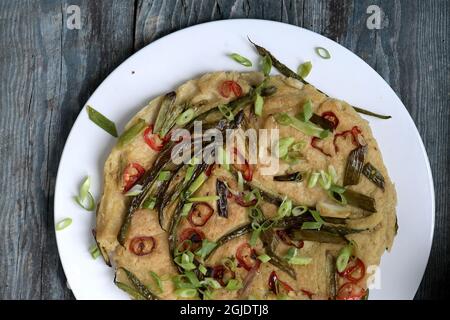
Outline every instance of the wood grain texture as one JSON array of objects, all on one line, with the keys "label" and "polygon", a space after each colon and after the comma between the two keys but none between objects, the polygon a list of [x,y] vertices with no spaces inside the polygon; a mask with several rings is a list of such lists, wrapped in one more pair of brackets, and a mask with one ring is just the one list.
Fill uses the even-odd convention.
[{"label": "wood grain texture", "polygon": [[[169,33],[196,24],[213,20],[240,18],[257,18],[284,22],[304,27],[329,37],[358,54],[388,82],[406,105],[418,128],[428,152],[433,172],[436,195],[436,220],[434,242],[428,267],[416,299],[449,298],[450,272],[449,244],[450,240],[449,197],[450,109],[450,59],[449,54],[450,2],[445,0],[356,0],[263,0],[166,0],[70,0],[58,1],[44,0],[0,1],[0,158],[4,167],[0,180],[0,299],[69,299],[74,297],[67,288],[57,252],[53,227],[53,194],[58,162],[68,133],[80,110],[92,92],[114,68],[136,50]],[[385,13],[382,30],[370,30],[366,28],[367,7],[372,4],[378,4]],[[70,5],[79,5],[82,17],[81,30],[69,30],[66,25],[68,15],[65,8]]]}]

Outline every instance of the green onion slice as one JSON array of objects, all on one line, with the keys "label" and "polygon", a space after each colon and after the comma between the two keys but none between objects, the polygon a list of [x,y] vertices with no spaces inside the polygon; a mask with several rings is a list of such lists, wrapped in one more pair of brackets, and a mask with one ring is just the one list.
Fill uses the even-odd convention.
[{"label": "green onion slice", "polygon": [[218,246],[216,242],[209,241],[208,239],[203,239],[202,242],[202,247],[195,252],[196,255],[203,259]]},{"label": "green onion slice", "polygon": [[206,279],[205,277],[203,281],[201,281],[201,284],[212,288],[214,289],[218,289],[222,288],[222,287],[218,281],[213,278],[207,277]]},{"label": "green onion slice", "polygon": [[346,268],[349,260],[353,252],[353,247],[354,247],[352,242],[350,242],[350,243],[342,248],[341,249],[336,260],[336,268],[338,272],[343,272]]},{"label": "green onion slice", "polygon": [[303,122],[308,122],[311,118],[313,114],[312,108],[312,104],[311,100],[309,100],[303,105],[303,109],[299,116],[300,120],[305,121]]},{"label": "green onion slice", "polygon": [[122,133],[118,139],[117,145],[119,148],[122,147],[133,140],[136,136],[138,136],[141,131],[147,127],[147,125],[144,119],[139,119],[138,122]]},{"label": "green onion slice", "polygon": [[195,167],[193,166],[188,166],[188,168],[186,170],[186,174],[184,179],[184,183],[187,183],[192,177],[194,173],[195,169]]},{"label": "green onion slice", "polygon": [[79,195],[74,197],[74,198],[78,205],[84,209],[88,211],[93,211],[95,208],[95,202],[94,198],[90,192],[89,190],[90,188],[90,178],[89,176],[85,178],[85,179],[81,186],[79,191]]},{"label": "green onion slice", "polygon": [[291,147],[292,151],[297,152],[302,151],[306,145],[305,141],[301,141],[294,143]]},{"label": "green onion slice", "polygon": [[166,181],[170,179],[171,175],[171,172],[169,171],[161,171],[158,176],[157,180],[163,182],[161,181]]},{"label": "green onion slice", "polygon": [[184,269],[184,270],[189,271],[196,269],[196,267],[194,263],[193,262],[194,257],[193,253],[189,251],[185,251],[185,252],[178,256],[174,259],[175,263],[176,263]]},{"label": "green onion slice", "polygon": [[176,122],[177,125],[180,126],[186,125],[188,123],[194,118],[195,114],[195,113],[194,109],[191,108],[186,110],[177,117]]},{"label": "green onion slice", "polygon": [[285,257],[289,264],[298,265],[305,265],[309,264],[312,260],[313,259],[309,257],[305,257],[297,256],[297,248],[291,247],[288,251],[286,256]]},{"label": "green onion slice", "polygon": [[180,297],[183,298],[192,298],[197,296],[197,291],[196,289],[186,288],[182,288],[175,290],[175,294]]},{"label": "green onion slice", "polygon": [[292,209],[292,215],[295,216],[299,216],[307,212],[308,211],[308,207],[306,206],[297,206]]},{"label": "green onion slice", "polygon": [[230,108],[226,105],[222,104],[218,106],[218,108],[219,110],[226,119],[231,121],[232,120],[234,119],[234,115]]},{"label": "green onion slice", "polygon": [[187,193],[186,196],[188,197],[196,192],[203,184],[208,178],[208,177],[205,172],[202,172],[194,181],[188,189],[186,193]]},{"label": "green onion slice", "polygon": [[183,217],[189,216],[188,215],[192,208],[193,204],[192,201],[191,203],[187,203],[183,206],[181,214],[182,218]]},{"label": "green onion slice", "polygon": [[226,170],[229,171],[230,171],[230,161],[228,153],[227,154],[222,146],[221,145],[218,149],[218,156],[219,164],[223,165]]},{"label": "green onion slice", "polygon": [[154,272],[152,271],[150,271],[150,274],[156,284],[158,288],[161,293],[163,292],[163,286],[161,278]]},{"label": "green onion slice", "polygon": [[320,174],[321,173],[316,172],[312,172],[309,177],[307,186],[308,188],[312,188],[317,184]]},{"label": "green onion slice", "polygon": [[285,113],[275,115],[275,119],[279,124],[284,125],[289,125],[294,128],[309,136],[313,136],[322,139],[326,138],[330,134],[330,130],[325,130],[317,126],[309,121],[307,122],[302,121]]},{"label": "green onion slice", "polygon": [[110,120],[107,118],[102,114],[90,106],[87,106],[86,108],[88,115],[89,119],[101,128],[113,136],[116,137],[118,136],[116,127],[115,123]]},{"label": "green onion slice", "polygon": [[98,258],[100,255],[101,254],[99,249],[97,245],[98,244],[93,244],[89,249],[89,251],[91,255],[91,256],[94,260]]},{"label": "green onion slice", "polygon": [[269,55],[265,55],[262,60],[262,70],[265,77],[266,75],[266,77],[270,74],[272,67],[272,60],[270,56]]},{"label": "green onion slice", "polygon": [[252,66],[252,62],[248,59],[237,53],[232,53],[228,56],[230,57],[234,60],[242,65],[247,67],[251,67]]},{"label": "green onion slice", "polygon": [[319,181],[322,188],[326,190],[330,189],[330,188],[332,184],[332,178],[329,174],[322,170],[320,170],[320,181]]},{"label": "green onion slice", "polygon": [[142,207],[142,208],[147,209],[154,209],[154,208],[156,204],[156,199],[153,197],[149,197],[143,202]]},{"label": "green onion slice", "polygon": [[193,202],[206,202],[217,201],[220,197],[215,195],[213,196],[206,196],[192,197],[188,198],[188,201],[192,203]]},{"label": "green onion slice", "polygon": [[138,184],[135,184],[130,190],[123,195],[128,196],[136,196],[142,193],[143,192],[143,188],[142,185]]},{"label": "green onion slice", "polygon": [[208,274],[207,273],[207,268],[202,264],[200,264],[198,268],[200,272],[204,275]]},{"label": "green onion slice", "polygon": [[269,256],[266,254],[262,254],[257,257],[261,262],[266,263],[271,260],[270,256]]},{"label": "green onion slice", "polygon": [[236,279],[230,279],[227,284],[225,288],[226,290],[231,291],[235,291],[240,289],[241,287],[242,289],[242,285],[241,281],[240,281]]},{"label": "green onion slice", "polygon": [[332,183],[334,184],[337,183],[338,177],[335,167],[333,165],[329,165],[328,168],[328,174],[330,175]]},{"label": "green onion slice", "polygon": [[228,268],[233,272],[235,272],[237,267],[237,263],[235,261],[233,257],[233,259],[226,257],[228,258],[223,259],[222,264]]},{"label": "green onion slice", "polygon": [[262,96],[260,94],[256,93],[256,96],[254,105],[254,109],[255,113],[257,116],[261,116],[262,114],[264,104],[264,100]]},{"label": "green onion slice", "polygon": [[300,77],[304,79],[308,76],[312,69],[312,65],[311,61],[307,61],[307,62],[301,64],[298,68],[297,73]]},{"label": "green onion slice", "polygon": [[295,141],[294,138],[290,137],[286,137],[288,138],[283,138],[279,139],[278,144],[278,157],[281,158],[285,157],[288,154],[289,148]]},{"label": "green onion slice", "polygon": [[324,222],[324,221],[321,217],[318,211],[314,210],[310,210],[311,214],[315,220],[315,221],[323,224]]},{"label": "green onion slice", "polygon": [[60,231],[66,228],[72,224],[72,219],[70,218],[65,218],[57,223],[55,229],[57,230],[55,231]]},{"label": "green onion slice", "polygon": [[313,222],[307,221],[309,222],[303,222],[301,229],[304,230],[319,230],[322,226],[323,224],[319,222]]},{"label": "green onion slice", "polygon": [[276,219],[278,220],[288,216],[291,214],[292,208],[292,201],[289,199],[285,197],[283,201],[277,211],[277,215]]},{"label": "green onion slice", "polygon": [[316,47],[315,50],[316,52],[321,58],[326,59],[330,59],[331,57],[331,56],[330,52],[326,49],[322,47]]}]

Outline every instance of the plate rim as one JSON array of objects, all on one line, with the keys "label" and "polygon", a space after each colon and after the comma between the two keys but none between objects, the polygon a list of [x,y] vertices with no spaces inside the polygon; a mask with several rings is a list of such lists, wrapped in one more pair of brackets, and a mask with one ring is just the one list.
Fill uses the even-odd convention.
[{"label": "plate rim", "polygon": [[[54,225],[56,222],[56,212],[57,190],[61,183],[61,172],[62,160],[67,152],[68,148],[68,141],[74,133],[74,129],[78,122],[82,121],[80,116],[84,112],[89,101],[112,77],[122,69],[127,62],[137,55],[143,53],[146,49],[162,40],[166,40],[177,34],[190,31],[197,28],[203,28],[211,24],[243,23],[248,22],[252,23],[279,24],[288,27],[300,29],[308,33],[311,33],[334,43],[349,54],[353,55],[374,72],[376,76],[384,82],[394,93],[396,98],[406,113],[409,120],[412,124],[414,133],[419,141],[420,150],[425,160],[428,181],[430,185],[431,207],[431,213],[430,234],[427,245],[427,260],[413,297],[416,295],[424,276],[429,263],[433,243],[435,224],[435,216],[436,212],[435,201],[435,192],[433,175],[428,154],[419,131],[410,113],[396,92],[386,80],[371,66],[358,55],[343,45],[314,31],[298,26],[284,22],[262,19],[254,19],[239,18],[237,19],[224,19],[204,22],[180,29],[165,35],[147,44],[129,56],[110,72],[95,89],[89,97],[79,112],[76,119],[73,123],[69,133],[64,143],[64,147],[60,157],[55,181],[53,205],[53,215]],[[74,296],[78,301],[77,293],[71,289],[70,283],[66,272],[69,268],[64,262],[60,255],[61,247],[61,241],[57,233],[53,227],[59,259],[66,278],[66,283]]]}]

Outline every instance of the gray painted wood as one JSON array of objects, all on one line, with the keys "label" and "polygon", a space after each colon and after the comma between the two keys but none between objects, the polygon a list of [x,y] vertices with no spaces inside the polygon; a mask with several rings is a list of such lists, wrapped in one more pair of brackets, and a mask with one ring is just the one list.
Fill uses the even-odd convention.
[{"label": "gray painted wood", "polygon": [[[417,124],[430,158],[436,192],[436,222],[434,242],[429,264],[416,299],[448,298],[450,281],[449,232],[450,228],[448,195],[450,174],[449,170],[450,134],[447,123],[450,119],[449,92],[450,85],[449,54],[450,2],[443,0],[368,1],[308,0],[276,1],[238,0],[234,1],[216,0],[189,1],[185,0],[126,0],[14,1],[0,0],[0,158],[4,168],[0,177],[0,299],[68,299],[74,298],[67,286],[58,256],[53,228],[53,194],[58,162],[68,133],[81,108],[92,92],[111,71],[134,51],[173,31],[206,21],[234,18],[262,18],[301,26],[322,34],[342,44],[363,58],[389,83],[405,104]],[[366,8],[371,4],[378,4],[385,13],[382,30],[368,30],[366,26]],[[82,17],[81,30],[69,30],[66,26],[68,15],[65,10],[70,5],[80,5]]]}]

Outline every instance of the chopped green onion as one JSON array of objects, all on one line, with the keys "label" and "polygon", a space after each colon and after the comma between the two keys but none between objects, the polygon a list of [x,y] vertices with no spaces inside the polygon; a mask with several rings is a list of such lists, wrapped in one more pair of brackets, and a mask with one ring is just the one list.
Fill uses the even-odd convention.
[{"label": "chopped green onion", "polygon": [[180,297],[183,298],[192,298],[197,296],[197,291],[196,289],[186,288],[183,288],[175,290],[175,294]]},{"label": "chopped green onion", "polygon": [[157,180],[161,182],[169,180],[171,176],[171,172],[169,171],[161,171],[158,176]]},{"label": "chopped green onion", "polygon": [[335,185],[332,184],[328,191],[330,197],[334,200],[342,205],[347,205],[347,200],[345,196],[344,197],[344,193],[346,190],[345,188]]},{"label": "chopped green onion", "polygon": [[336,260],[336,267],[338,272],[343,272],[346,268],[349,260],[353,252],[353,244],[351,241],[350,243],[342,248],[339,252],[338,256]]},{"label": "chopped green onion", "polygon": [[272,60],[270,56],[269,55],[265,55],[262,60],[262,70],[265,77],[266,75],[266,77],[270,74],[272,66]]},{"label": "chopped green onion", "polygon": [[328,168],[328,174],[330,175],[332,183],[334,184],[337,183],[338,177],[335,167],[333,165],[329,165]]},{"label": "chopped green onion", "polygon": [[191,202],[206,202],[217,201],[219,198],[220,197],[215,195],[213,196],[206,196],[192,197],[188,198],[188,201]]},{"label": "chopped green onion", "polygon": [[142,185],[138,184],[136,184],[128,191],[123,195],[128,196],[136,196],[142,193],[143,192],[143,188]]},{"label": "chopped green onion", "polygon": [[60,231],[66,228],[71,225],[72,221],[72,219],[70,218],[65,218],[56,224],[56,228],[55,226],[56,231]]},{"label": "chopped green onion", "polygon": [[88,115],[89,119],[96,124],[101,128],[113,136],[116,137],[118,136],[116,127],[114,122],[113,122],[107,118],[102,114],[90,106],[87,106],[86,108]]},{"label": "chopped green onion", "polygon": [[233,291],[240,290],[238,289],[242,288],[242,284],[239,280],[235,279],[230,279],[227,284],[225,288],[226,290]]},{"label": "chopped green onion", "polygon": [[307,212],[308,211],[308,207],[306,206],[297,206],[292,209],[292,215],[295,216],[299,216]]},{"label": "chopped green onion", "polygon": [[237,265],[235,261],[234,262],[234,257],[233,259],[229,258],[225,258],[222,262],[222,264],[228,268],[233,272],[235,272],[237,267]]},{"label": "chopped green onion", "polygon": [[289,148],[294,142],[295,141],[294,138],[290,137],[286,137],[288,138],[282,138],[278,140],[278,157],[281,158],[285,157],[288,154]]},{"label": "chopped green onion", "polygon": [[318,211],[314,210],[310,210],[311,214],[317,223],[318,222],[319,222],[323,224],[324,222],[320,215]]},{"label": "chopped green onion", "polygon": [[194,166],[188,166],[188,168],[186,170],[186,174],[184,180],[185,184],[186,183],[192,178],[193,174],[194,174],[195,168]]},{"label": "chopped green onion", "polygon": [[263,213],[262,212],[258,207],[254,207],[253,209],[252,207],[249,213],[249,218],[253,221],[260,221],[264,219]]},{"label": "chopped green onion", "polygon": [[321,173],[316,172],[312,172],[309,177],[307,186],[308,188],[312,188],[317,184],[320,174]]},{"label": "chopped green onion", "polygon": [[291,214],[292,206],[292,201],[286,197],[285,197],[283,201],[277,211],[277,214],[276,219],[278,220],[288,216]]},{"label": "chopped green onion", "polygon": [[261,116],[262,114],[264,104],[264,100],[262,96],[260,94],[256,93],[256,96],[254,104],[254,109],[255,113],[257,116]]},{"label": "chopped green onion", "polygon": [[192,208],[193,204],[192,201],[191,203],[187,203],[183,206],[181,214],[182,218],[183,217],[189,216],[188,215]]},{"label": "chopped green onion", "polygon": [[200,264],[198,268],[200,272],[204,275],[206,275],[208,270],[207,269],[203,264]]},{"label": "chopped green onion", "polygon": [[261,233],[261,229],[257,228],[258,229],[254,229],[252,233],[250,238],[249,243],[251,247],[255,247],[259,238],[259,237]]},{"label": "chopped green onion", "polygon": [[303,105],[303,109],[302,111],[299,115],[300,120],[305,121],[303,122],[308,122],[311,118],[313,114],[312,108],[312,104],[311,100],[309,100]]},{"label": "chopped green onion", "polygon": [[[180,289],[187,288],[192,289],[196,289],[196,286],[191,283],[188,277],[184,274],[180,274],[180,275],[175,276],[172,278],[175,288]],[[189,282],[184,281],[186,278]]]},{"label": "chopped green onion", "polygon": [[204,279],[201,283],[214,289],[218,289],[222,288],[222,287],[218,281],[213,278],[207,277],[208,278],[204,278]]},{"label": "chopped green onion", "polygon": [[322,227],[323,223],[317,222],[313,222],[309,221],[307,222],[303,222],[301,229],[304,230],[318,230]]},{"label": "chopped green onion", "polygon": [[244,180],[241,172],[239,170],[237,174],[238,176],[238,190],[242,192],[243,190],[244,192]]},{"label": "chopped green onion", "polygon": [[143,202],[142,207],[142,208],[147,209],[154,209],[154,208],[156,204],[156,199],[153,197],[149,197]]},{"label": "chopped green onion", "polygon": [[222,104],[218,106],[218,108],[219,110],[226,119],[231,121],[232,119],[233,121],[234,117],[233,113],[229,107],[226,105]]},{"label": "chopped green onion", "polygon": [[308,257],[303,257],[297,256],[297,248],[292,247],[290,248],[289,249],[287,254],[285,257],[289,264],[298,265],[305,265],[309,264],[312,260],[312,258]]},{"label": "chopped green onion", "polygon": [[262,254],[257,257],[261,262],[266,263],[271,260],[270,256],[269,256],[266,254]]},{"label": "chopped green onion", "polygon": [[285,125],[289,125],[294,128],[309,136],[313,136],[322,139],[326,138],[330,134],[330,130],[325,130],[317,126],[310,121],[306,122],[300,120],[285,113],[282,113],[275,116],[275,120],[280,124]]},{"label": "chopped green onion", "polygon": [[174,259],[175,263],[176,263],[184,269],[184,270],[189,271],[196,269],[196,267],[194,263],[193,264],[194,255],[189,251],[185,251],[185,252],[178,256]]},{"label": "chopped green onion", "polygon": [[177,117],[176,122],[177,125],[180,126],[186,125],[188,123],[194,118],[195,114],[195,113],[194,109],[191,108],[186,110]]},{"label": "chopped green onion", "polygon": [[87,176],[81,186],[79,191],[79,195],[74,197],[74,198],[78,205],[79,205],[84,209],[88,211],[93,211],[95,208],[95,201],[92,195],[89,190],[90,188],[90,178],[91,177]]},{"label": "chopped green onion", "polygon": [[89,249],[89,251],[91,255],[91,256],[94,260],[98,258],[100,255],[101,254],[99,249],[97,245],[98,244],[93,244]]},{"label": "chopped green onion", "polygon": [[202,242],[202,247],[195,252],[196,255],[203,259],[218,246],[216,242],[209,241],[208,239],[203,239]]},{"label": "chopped green onion", "polygon": [[161,278],[154,272],[152,271],[150,271],[150,274],[157,286],[160,292],[163,292],[163,287]]},{"label": "chopped green onion", "polygon": [[184,273],[185,276],[193,286],[197,288],[201,286],[201,284],[196,275],[193,271],[188,271]]},{"label": "chopped green onion", "polygon": [[306,145],[305,141],[299,141],[301,142],[297,142],[292,145],[291,148],[294,152],[298,152],[303,150]]},{"label": "chopped green onion", "polygon": [[312,67],[312,65],[311,61],[307,61],[307,62],[301,64],[298,68],[297,73],[300,77],[304,79],[308,76],[311,71]]},{"label": "chopped green onion", "polygon": [[316,47],[315,50],[316,52],[321,58],[326,59],[330,59],[331,57],[331,55],[328,50],[322,47]]},{"label": "chopped green onion", "polygon": [[320,180],[319,182],[323,189],[327,190],[331,187],[332,181],[332,177],[327,173],[322,170],[320,170]]},{"label": "chopped green onion", "polygon": [[189,188],[188,187],[187,194],[184,196],[188,197],[196,192],[203,184],[208,178],[208,177],[205,172],[202,172],[194,181]]},{"label": "chopped green onion", "polygon": [[119,139],[118,137],[117,145],[119,148],[132,141],[135,137],[139,135],[139,134],[143,129],[147,127],[147,125],[144,119],[139,119],[137,123],[132,126],[120,135]]},{"label": "chopped green onion", "polygon": [[[185,252],[189,250],[189,249],[192,245],[192,241],[188,239],[187,239],[183,241],[175,248],[174,256],[178,256]],[[188,244],[187,245],[187,246],[184,245]]]},{"label": "chopped green onion", "polygon": [[228,55],[234,60],[242,65],[247,67],[251,67],[252,66],[252,62],[248,59],[237,53],[232,53]]},{"label": "chopped green onion", "polygon": [[219,164],[223,165],[226,170],[229,171],[230,169],[230,162],[229,155],[227,154],[222,146],[221,145],[218,149],[218,158]]}]

